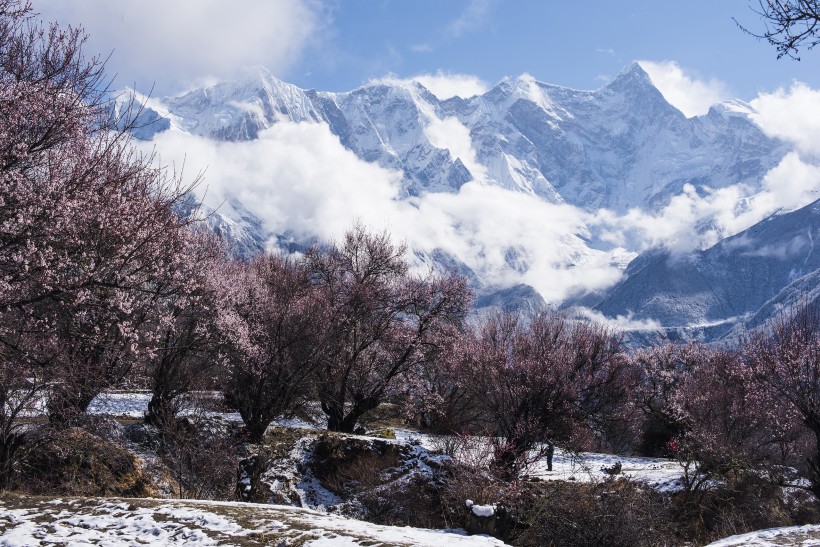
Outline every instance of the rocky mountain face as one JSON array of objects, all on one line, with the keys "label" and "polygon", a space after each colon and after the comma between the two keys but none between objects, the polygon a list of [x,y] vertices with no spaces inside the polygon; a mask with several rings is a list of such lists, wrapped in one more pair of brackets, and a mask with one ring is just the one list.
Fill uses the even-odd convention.
[{"label": "rocky mountain face", "polygon": [[659,249],[643,253],[628,265],[624,280],[609,290],[596,309],[608,316],[632,314],[636,320],[657,320],[672,337],[705,339],[734,338],[751,328],[759,327],[778,313],[796,305],[820,300],[820,199],[798,210],[769,218],[705,250],[678,255]]},{"label": "rocky mountain face", "polygon": [[[262,68],[241,82],[227,82],[158,101],[160,108],[146,108],[143,117],[162,121],[142,127],[141,139],[171,128],[201,136],[230,141],[255,139],[261,131],[281,121],[326,123],[342,144],[363,160],[402,172],[405,195],[416,195],[425,191],[453,191],[473,179],[537,195],[554,202],[564,202],[592,211],[602,207],[621,213],[633,207],[652,209],[663,204],[687,183],[717,188],[761,177],[781,159],[787,148],[766,137],[748,116],[752,108],[739,101],[714,106],[707,115],[688,119],[665,100],[642,68],[634,62],[607,86],[593,91],[581,91],[540,83],[528,76],[503,81],[483,95],[465,99],[457,97],[441,101],[417,82],[375,82],[343,94],[305,90],[280,81]],[[429,129],[432,123],[453,119],[467,129],[476,155],[473,166],[436,140]]]},{"label": "rocky mountain face", "polygon": [[[326,124],[342,145],[361,159],[401,174],[401,200],[432,193],[457,193],[466,182],[475,181],[538,197],[546,202],[571,205],[591,214],[602,209],[617,215],[636,210],[652,213],[663,208],[690,183],[698,192],[743,183],[756,188],[791,148],[766,136],[752,119],[752,107],[739,101],[715,105],[706,115],[688,118],[668,103],[639,64],[632,64],[610,83],[594,91],[580,91],[542,83],[528,76],[504,80],[481,96],[440,100],[418,82],[384,80],[342,94],[305,90],[281,81],[259,68],[240,81],[224,82],[176,97],[152,100],[142,112],[137,137],[147,140],[164,131],[176,131],[223,141],[254,141],[262,131],[284,121]],[[794,214],[772,218],[709,249],[678,257],[656,248],[641,255],[627,267],[623,281],[604,294],[586,299],[607,316],[631,314],[638,318],[653,319],[665,327],[699,327],[716,322],[736,323],[734,318],[751,316],[781,291],[818,267],[811,252],[815,231],[810,208]],[[233,240],[242,254],[252,254],[281,234],[264,233],[263,224],[238,200],[228,200],[210,220],[213,228]],[[545,305],[538,293],[525,286],[481,286],[481,272],[471,272],[457,255],[431,259],[463,270],[477,286],[479,306],[534,309]],[[567,256],[586,257],[609,245],[592,231],[567,238]],[[440,134],[443,126],[470,144],[467,152]],[[512,251],[510,268],[518,267]]]}]

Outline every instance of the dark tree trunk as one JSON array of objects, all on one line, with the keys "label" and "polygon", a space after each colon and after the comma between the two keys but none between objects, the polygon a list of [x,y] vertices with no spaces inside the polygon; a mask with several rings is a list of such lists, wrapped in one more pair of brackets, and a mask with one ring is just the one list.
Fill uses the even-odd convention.
[{"label": "dark tree trunk", "polygon": [[154,392],[151,399],[148,404],[147,410],[144,417],[144,423],[150,425],[160,427],[174,422],[176,418],[177,408],[175,400],[176,396],[168,393]]},{"label": "dark tree trunk", "polygon": [[809,426],[815,435],[816,441],[814,454],[807,459],[810,475],[809,479],[811,484],[810,490],[814,494],[816,498],[820,500],[820,423],[812,424],[810,422]]},{"label": "dark tree trunk", "polygon": [[47,407],[48,418],[51,425],[62,427],[69,427],[77,424],[84,417],[89,406],[98,393],[82,390],[72,393],[68,390],[56,388],[51,395]]},{"label": "dark tree trunk", "polygon": [[14,461],[17,453],[24,441],[24,433],[12,433],[5,436],[0,445],[0,489],[5,489],[8,485],[12,474]]},{"label": "dark tree trunk", "polygon": [[355,402],[348,413],[344,415],[344,409],[342,405],[327,405],[323,404],[322,407],[328,417],[327,430],[344,433],[353,433],[360,417],[379,405],[380,399],[376,397],[362,398]]}]

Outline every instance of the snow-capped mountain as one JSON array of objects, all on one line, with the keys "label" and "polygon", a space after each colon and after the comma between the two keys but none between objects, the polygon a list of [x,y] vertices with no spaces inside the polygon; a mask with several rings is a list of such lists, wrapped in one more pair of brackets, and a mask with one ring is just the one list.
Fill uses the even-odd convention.
[{"label": "snow-capped mountain", "polygon": [[[279,80],[263,69],[254,69],[242,80],[217,84],[176,97],[147,100],[136,135],[147,140],[171,131],[221,142],[252,142],[282,122],[325,125],[341,145],[359,159],[399,175],[396,199],[417,208],[420,196],[459,195],[468,183],[503,189],[544,203],[571,206],[580,219],[563,233],[544,231],[544,237],[555,241],[547,264],[573,278],[572,269],[593,263],[621,269],[644,248],[628,236],[616,245],[605,231],[586,225],[587,219],[605,210],[607,215],[656,214],[683,192],[704,194],[736,185],[759,190],[767,174],[792,150],[788,144],[768,137],[754,121],[754,109],[740,100],[714,105],[705,115],[688,118],[669,104],[640,65],[634,62],[610,83],[596,90],[582,91],[541,83],[527,75],[502,81],[481,96],[441,100],[418,82],[394,79],[375,81],[349,92],[336,93],[305,90]],[[644,253],[626,271],[627,279],[599,299],[599,310],[611,316],[630,313],[671,326],[718,321],[740,314],[750,314],[795,278],[780,275],[769,280],[766,268],[775,268],[775,258],[739,253],[749,273],[760,266],[766,290],[750,288],[735,295],[728,287],[725,296],[690,294],[673,283],[675,268],[661,250]],[[494,307],[520,306],[531,310],[542,305],[543,286],[524,278],[538,292],[521,285],[523,278],[485,275],[481,263],[450,249],[438,248],[420,254],[422,260],[456,267],[469,276],[479,293],[478,303]],[[259,251],[271,240],[298,246],[300,236],[273,230],[238,193],[226,197],[210,221],[214,229],[234,240],[244,255]],[[525,273],[541,258],[519,241],[508,241],[499,252],[511,272]],[[475,227],[453,221],[469,246],[476,242]],[[713,281],[740,285],[728,275]],[[558,293],[583,293],[583,286]],[[715,230],[707,221],[696,230]],[[536,234],[543,228],[536,223],[531,229]]]},{"label": "snow-capped mountain", "polygon": [[[713,188],[759,179],[781,159],[788,148],[770,139],[748,118],[752,108],[739,101],[717,105],[704,116],[688,118],[667,102],[638,63],[633,63],[609,84],[595,91],[581,91],[537,82],[528,76],[503,81],[483,95],[466,99],[454,97],[442,102],[418,82],[392,81],[374,82],[347,93],[330,93],[305,90],[280,81],[263,69],[254,70],[244,81],[221,83],[180,96],[151,102],[143,115],[168,121],[143,128],[141,138],[173,127],[189,133],[221,140],[252,140],[264,129],[282,121],[326,123],[343,145],[363,160],[401,171],[406,195],[416,195],[425,191],[453,191],[472,178],[539,196],[554,202],[566,202],[591,211],[603,207],[620,213],[634,207],[657,208],[688,183]],[[447,121],[456,122],[467,130],[476,157],[465,158],[435,135],[434,125]]]}]

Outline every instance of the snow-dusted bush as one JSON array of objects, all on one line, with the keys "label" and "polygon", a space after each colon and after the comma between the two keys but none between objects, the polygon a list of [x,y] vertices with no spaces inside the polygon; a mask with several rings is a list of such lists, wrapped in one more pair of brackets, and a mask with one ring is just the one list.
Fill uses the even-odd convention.
[{"label": "snow-dusted bush", "polygon": [[235,498],[236,477],[238,468],[237,450],[230,431],[220,421],[201,416],[180,418],[173,423],[165,421],[161,433],[161,443],[158,451],[161,458],[170,471],[177,485],[176,497],[185,498],[220,500],[231,500]]}]

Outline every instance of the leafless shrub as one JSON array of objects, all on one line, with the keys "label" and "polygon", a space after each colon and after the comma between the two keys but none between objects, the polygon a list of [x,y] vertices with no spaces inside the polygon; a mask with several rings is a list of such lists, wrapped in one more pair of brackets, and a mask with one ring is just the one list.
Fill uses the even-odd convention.
[{"label": "leafless shrub", "polygon": [[178,497],[183,498],[226,500],[234,498],[238,459],[234,443],[229,433],[222,428],[209,427],[209,420],[185,417],[177,420],[173,423],[165,423],[162,432],[162,441],[159,451],[163,461],[169,468],[178,485]]}]

